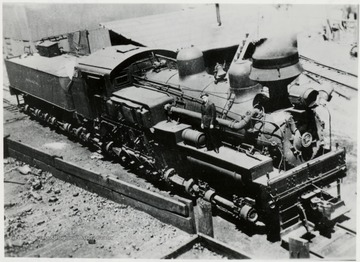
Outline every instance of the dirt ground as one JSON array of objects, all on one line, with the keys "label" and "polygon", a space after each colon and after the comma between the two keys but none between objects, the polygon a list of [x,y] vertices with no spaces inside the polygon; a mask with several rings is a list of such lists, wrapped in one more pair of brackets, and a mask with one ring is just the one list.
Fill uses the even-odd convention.
[{"label": "dirt ground", "polygon": [[[191,236],[173,227],[162,223],[147,214],[123,205],[114,203],[77,187],[54,178],[48,173],[32,168],[30,173],[24,175],[17,169],[23,165],[13,159],[4,159],[4,170],[5,256],[32,257],[100,257],[133,258],[159,258],[183,243]],[[119,164],[101,160],[99,155],[69,140],[62,135],[30,119],[21,113],[4,109],[4,135],[10,134],[12,138],[41,149],[49,153],[62,156],[67,160],[94,171],[105,171],[117,175],[122,180],[167,196],[171,196],[170,192],[162,190],[123,169]],[[352,228],[356,227],[357,171],[357,112],[358,98],[355,91],[350,101],[336,95],[328,106],[332,116],[333,140],[347,149],[348,176],[344,179],[342,188],[343,198],[351,210],[345,223]],[[269,243],[264,233],[251,234],[242,232],[238,227],[219,216],[214,216],[214,232],[216,238],[258,259],[285,259],[289,256],[287,251],[280,247],[279,243]],[[200,247],[193,250],[193,255],[186,254],[181,258],[214,258],[221,259],[220,255],[213,253],[205,248]],[[4,98],[14,103],[15,99],[4,90]],[[312,52],[316,53],[316,45],[310,45]],[[27,170],[23,166],[22,173]],[[318,51],[325,48],[321,46]]]}]

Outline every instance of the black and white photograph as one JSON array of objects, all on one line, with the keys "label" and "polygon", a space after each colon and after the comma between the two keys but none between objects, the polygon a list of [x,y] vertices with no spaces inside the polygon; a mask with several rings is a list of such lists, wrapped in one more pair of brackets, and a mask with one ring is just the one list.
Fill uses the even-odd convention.
[{"label": "black and white photograph", "polygon": [[357,205],[358,121],[358,77],[359,3],[355,1],[337,1],[313,3],[297,1],[260,3],[210,2],[159,3],[153,2],[24,2],[2,1],[2,121],[3,147],[2,166],[3,259],[10,262],[15,258],[99,259],[259,260],[298,259],[344,261],[356,261],[359,257],[356,243],[358,215]]}]

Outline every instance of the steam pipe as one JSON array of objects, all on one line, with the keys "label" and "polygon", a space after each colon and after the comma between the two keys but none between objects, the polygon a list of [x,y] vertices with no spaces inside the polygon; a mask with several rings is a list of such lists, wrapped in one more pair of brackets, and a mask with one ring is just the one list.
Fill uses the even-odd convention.
[{"label": "steam pipe", "polygon": [[321,105],[326,109],[329,116],[329,136],[330,142],[329,140],[330,144],[330,152],[332,149],[332,137],[331,122],[331,114],[329,110],[325,104]]},{"label": "steam pipe", "polygon": [[190,163],[199,165],[213,170],[222,175],[224,175],[236,181],[237,182],[242,182],[242,177],[241,175],[229,170],[219,167],[195,158],[188,156],[187,159]]},{"label": "steam pipe", "polygon": [[[252,117],[260,113],[260,109],[254,108],[250,111],[247,111],[246,114],[240,121],[234,120],[233,121],[219,118],[216,118],[216,120],[220,126],[226,127],[230,128],[234,130],[240,130],[244,128],[248,124]],[[181,108],[175,107],[169,104],[167,104],[164,109],[170,112],[186,116],[197,119],[200,121],[201,119],[201,113],[196,112]]]}]

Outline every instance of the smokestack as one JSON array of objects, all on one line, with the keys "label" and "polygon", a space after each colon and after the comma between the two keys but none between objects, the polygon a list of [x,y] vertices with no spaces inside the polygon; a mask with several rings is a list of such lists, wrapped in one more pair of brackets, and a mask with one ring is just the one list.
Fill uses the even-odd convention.
[{"label": "smokestack", "polygon": [[296,36],[288,37],[290,36],[281,36],[283,37],[272,38],[259,41],[252,57],[253,61],[250,74],[250,79],[258,82],[269,88],[269,101],[267,111],[272,111],[290,106],[289,96],[287,87],[294,79],[300,75],[303,70],[299,62],[299,56],[297,46],[297,41]]},{"label": "smokestack", "polygon": [[259,82],[280,81],[280,80],[293,79],[299,75],[303,70],[299,62],[299,56],[297,46],[297,41],[296,36],[288,37],[290,36],[284,37],[270,38],[263,41],[258,44],[253,55],[253,62],[250,77],[251,79]]},{"label": "smokestack", "polygon": [[220,8],[218,3],[214,5],[216,6],[216,12],[217,18],[218,26],[221,26],[222,22],[221,24],[220,12]]}]

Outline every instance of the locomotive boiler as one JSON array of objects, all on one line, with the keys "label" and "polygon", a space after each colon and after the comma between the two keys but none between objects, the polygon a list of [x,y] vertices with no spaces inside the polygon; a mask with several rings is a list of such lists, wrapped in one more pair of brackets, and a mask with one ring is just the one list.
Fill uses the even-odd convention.
[{"label": "locomotive boiler", "polygon": [[[152,181],[166,182],[171,189],[184,191],[193,198],[201,197],[210,202],[218,209],[231,214],[242,223],[265,224],[269,237],[277,239],[291,227],[304,225],[306,230],[331,228],[338,217],[348,211],[340,195],[340,180],[346,176],[345,149],[332,147],[330,123],[329,119],[321,119],[318,113],[325,107],[319,104],[320,99],[330,100],[331,94],[315,80],[302,72],[295,40],[280,43],[273,39],[264,39],[249,44],[245,59],[233,60],[227,72],[219,63],[214,71],[204,60],[202,52],[194,47],[184,48],[177,53],[169,50],[155,49],[130,45],[106,47],[90,55],[78,58],[68,54],[50,56],[30,55],[5,60],[11,92],[18,97],[19,104],[25,112],[83,142],[100,150],[108,156],[118,160],[122,165]],[[217,109],[216,133],[220,145],[219,152],[207,151],[204,146],[206,138],[201,127],[201,101],[200,96],[203,92],[207,93]]]}]

